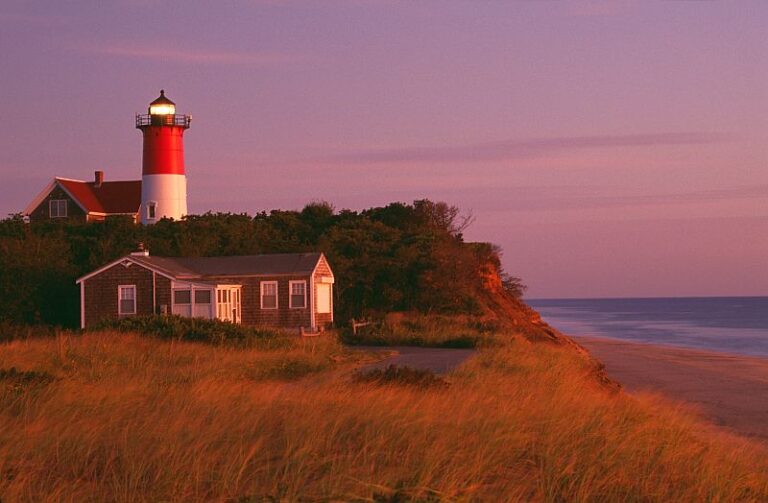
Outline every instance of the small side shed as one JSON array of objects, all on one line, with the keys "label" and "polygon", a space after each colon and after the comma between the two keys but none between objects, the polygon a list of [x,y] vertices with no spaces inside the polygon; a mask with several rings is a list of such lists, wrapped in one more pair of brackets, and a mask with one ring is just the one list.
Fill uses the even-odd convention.
[{"label": "small side shed", "polygon": [[323,253],[272,254],[222,257],[156,257],[143,250],[118,259],[78,279],[76,283],[80,285],[81,327],[86,328],[103,319],[152,314],[167,314],[223,320],[248,325],[316,329],[333,323],[333,286],[336,279]]}]

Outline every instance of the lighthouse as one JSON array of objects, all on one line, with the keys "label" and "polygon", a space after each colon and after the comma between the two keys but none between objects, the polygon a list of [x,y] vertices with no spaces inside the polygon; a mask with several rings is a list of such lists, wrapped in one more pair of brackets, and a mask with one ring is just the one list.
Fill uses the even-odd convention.
[{"label": "lighthouse", "polygon": [[183,133],[190,127],[191,115],[176,114],[176,104],[165,96],[163,89],[159,97],[149,104],[148,114],[136,114],[136,128],[141,130],[143,135],[142,181],[141,188],[141,205],[139,211],[139,219],[142,224],[152,224],[162,218],[167,217],[178,220],[187,213],[186,184],[183,149]]}]

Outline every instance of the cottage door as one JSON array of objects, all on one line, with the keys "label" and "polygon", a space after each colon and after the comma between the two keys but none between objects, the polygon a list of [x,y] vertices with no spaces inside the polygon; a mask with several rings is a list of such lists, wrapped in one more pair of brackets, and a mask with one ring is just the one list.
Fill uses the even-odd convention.
[{"label": "cottage door", "polygon": [[317,314],[325,314],[331,312],[331,296],[332,288],[331,284],[327,283],[317,283],[316,288],[317,295],[316,304]]},{"label": "cottage door", "polygon": [[219,287],[217,290],[217,304],[216,308],[217,318],[224,321],[229,321],[235,323],[241,323],[241,296],[240,287]]}]

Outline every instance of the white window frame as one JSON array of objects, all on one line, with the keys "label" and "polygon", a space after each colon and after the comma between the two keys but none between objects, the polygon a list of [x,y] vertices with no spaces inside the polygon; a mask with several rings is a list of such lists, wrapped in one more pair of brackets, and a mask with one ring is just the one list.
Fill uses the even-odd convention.
[{"label": "white window frame", "polygon": [[[68,203],[67,199],[50,199],[49,202],[49,218],[66,218],[68,215]],[[54,216],[54,210],[53,212],[54,204],[56,207],[56,213]],[[63,206],[63,213],[61,210]]]},{"label": "white window frame", "polygon": [[[118,285],[117,291],[118,307],[118,316],[137,315],[137,290],[135,284],[126,284],[122,285]],[[124,288],[125,289],[133,289],[133,312],[124,312],[122,309],[122,303],[123,299],[121,295]]]},{"label": "white window frame", "polygon": [[156,220],[157,218],[157,203],[154,201],[149,201],[146,206],[147,218],[147,220]]},{"label": "white window frame", "polygon": [[[260,281],[260,308],[263,310],[274,310],[279,309],[279,292],[278,281]],[[274,285],[275,291],[275,307],[264,307],[264,289],[265,285]]]},{"label": "white window frame", "polygon": [[[289,309],[307,309],[307,280],[290,280],[289,283]],[[302,306],[294,306],[293,301],[293,285],[303,284],[303,294],[304,300]]]}]

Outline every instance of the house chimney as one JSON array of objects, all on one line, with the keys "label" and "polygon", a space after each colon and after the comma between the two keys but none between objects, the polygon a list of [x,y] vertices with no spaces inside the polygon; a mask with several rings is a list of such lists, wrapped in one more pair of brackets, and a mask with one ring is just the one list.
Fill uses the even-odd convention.
[{"label": "house chimney", "polygon": [[100,188],[104,181],[104,172],[100,170],[96,170],[98,171],[95,171],[94,183],[94,187],[99,188]]},{"label": "house chimney", "polygon": [[149,255],[149,250],[145,249],[144,243],[143,242],[139,242],[137,246],[137,251],[131,253],[131,256],[141,256],[148,257]]}]

